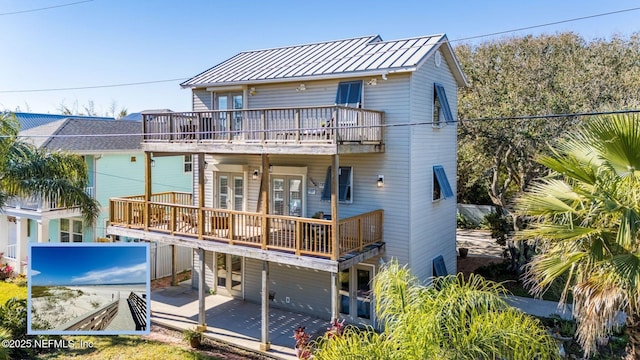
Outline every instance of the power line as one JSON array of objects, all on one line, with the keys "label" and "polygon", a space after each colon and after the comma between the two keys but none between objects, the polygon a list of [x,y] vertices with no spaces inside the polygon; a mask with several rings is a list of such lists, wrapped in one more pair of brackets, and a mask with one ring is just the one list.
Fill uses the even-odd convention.
[{"label": "power line", "polygon": [[63,4],[52,6],[40,8],[25,10],[12,12],[0,13],[0,16],[11,15],[40,11],[69,6],[76,5],[93,1],[95,0],[83,0],[85,1],[80,1],[76,2]]},{"label": "power line", "polygon": [[580,17],[569,19],[556,21],[543,24],[535,25],[519,28],[486,34],[484,35],[479,35],[463,38],[453,40],[449,40],[449,42],[452,42],[468,40],[484,37],[499,35],[507,33],[515,32],[554,25],[582,20],[599,17],[611,15],[621,13],[635,11],[640,10],[640,6],[635,8],[633,8],[596,14]]},{"label": "power line", "polygon": [[127,86],[144,85],[149,84],[169,82],[180,81],[188,79],[189,78],[176,78],[174,79],[168,79],[151,81],[139,82],[122,83],[118,84],[98,85],[77,87],[55,88],[43,89],[34,89],[12,90],[0,90],[0,93],[14,93],[37,92],[62,91],[73,90],[79,90],[90,89],[103,88],[120,87]]},{"label": "power line", "polygon": [[[632,8],[596,14],[580,17],[552,22],[497,32],[456,39],[452,40],[448,40],[449,43],[454,42],[493,36],[508,33],[531,29],[570,22],[611,15],[621,13],[640,10],[640,6],[635,8]],[[132,86],[177,81],[183,81],[190,78],[185,76],[184,78],[168,79],[152,81],[122,83],[116,84],[102,85],[84,86],[60,88],[36,89],[8,90],[0,90],[0,93],[15,93],[38,92],[44,92],[91,89]],[[78,2],[54,6],[55,7],[67,6],[92,1],[94,0],[87,0]],[[24,11],[22,12],[43,10],[49,8],[43,8]],[[11,13],[0,14],[1,15],[13,14]]]}]

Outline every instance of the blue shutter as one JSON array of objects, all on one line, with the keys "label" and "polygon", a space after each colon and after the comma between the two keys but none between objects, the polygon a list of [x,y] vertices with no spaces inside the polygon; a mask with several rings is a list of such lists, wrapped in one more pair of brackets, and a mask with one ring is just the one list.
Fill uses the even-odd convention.
[{"label": "blue shutter", "polygon": [[351,201],[351,167],[339,167],[339,201]]},{"label": "blue shutter", "polygon": [[440,255],[433,259],[433,275],[438,277],[439,276],[444,276],[448,275],[448,272],[446,268],[446,265],[442,256],[443,255]]},{"label": "blue shutter", "polygon": [[442,85],[438,83],[434,83],[436,94],[440,103],[441,110],[447,122],[451,122],[454,121],[449,105],[443,85]]},{"label": "blue shutter", "polygon": [[352,81],[350,82],[339,82],[338,87],[335,104],[339,105],[346,106],[353,106],[357,107],[361,104],[362,85],[362,81]]},{"label": "blue shutter", "polygon": [[[351,183],[351,167],[339,167],[339,175],[338,198],[339,201],[350,201],[351,199],[352,184]],[[325,182],[321,197],[321,200],[330,201],[331,199],[331,187],[332,181],[331,166],[329,166],[326,173]]]},{"label": "blue shutter", "polygon": [[321,200],[326,201],[330,201],[331,199],[331,185],[332,181],[331,170],[331,166],[329,166],[326,174],[324,186],[321,197]]},{"label": "blue shutter", "polygon": [[445,199],[451,197],[453,197],[453,193],[445,172],[443,167],[440,165],[433,166],[433,171],[438,182],[439,183],[442,194]]}]

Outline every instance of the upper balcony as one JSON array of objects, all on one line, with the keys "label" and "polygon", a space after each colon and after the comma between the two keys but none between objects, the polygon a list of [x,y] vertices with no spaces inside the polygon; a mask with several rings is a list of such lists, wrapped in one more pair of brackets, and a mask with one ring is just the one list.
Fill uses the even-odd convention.
[{"label": "upper balcony", "polygon": [[110,199],[110,234],[152,239],[153,234],[165,234],[175,238],[191,239],[219,244],[241,249],[249,248],[288,253],[292,255],[337,261],[372,248],[379,248],[382,244],[383,210],[377,210],[338,220],[330,220],[268,214],[192,206],[192,195],[188,193],[170,192],[153,194],[147,203],[142,196],[130,196]]},{"label": "upper balcony", "polygon": [[383,134],[383,112],[340,106],[321,106],[319,107],[256,109],[248,109],[228,111],[173,112],[155,113],[143,113],[143,150],[154,152],[185,152],[253,154],[269,153],[288,154],[318,154],[375,153],[384,151]]},{"label": "upper balcony", "polygon": [[[66,210],[67,208],[62,206],[57,195],[51,198],[47,198],[40,196],[34,196],[25,198],[16,197],[8,199],[6,203],[6,207],[24,210],[42,212],[51,211]],[[95,187],[85,187],[85,193],[92,197],[95,197]]]}]

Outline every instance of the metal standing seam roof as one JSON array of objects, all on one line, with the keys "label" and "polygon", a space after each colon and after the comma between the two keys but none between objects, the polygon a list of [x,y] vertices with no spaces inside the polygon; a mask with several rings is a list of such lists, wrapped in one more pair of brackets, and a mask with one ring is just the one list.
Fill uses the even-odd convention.
[{"label": "metal standing seam roof", "polygon": [[141,150],[141,139],[142,127],[141,122],[133,121],[125,121],[78,119],[61,120],[19,132],[19,136],[25,138],[39,148],[77,152],[113,151],[124,150]]},{"label": "metal standing seam roof", "polygon": [[101,117],[87,116],[73,115],[51,114],[28,113],[20,112],[15,112],[15,117],[19,122],[21,126],[21,130],[25,130],[53,122],[69,118],[79,119],[98,120],[116,120],[111,117]]},{"label": "metal standing seam roof", "polygon": [[[378,35],[326,42],[269,49],[242,52],[182,83],[182,88],[237,84],[307,78],[334,76],[346,74],[356,76],[360,74],[377,72],[381,74],[397,71],[413,71],[435,49],[444,43],[450,51],[445,34],[433,35],[399,40],[385,41]],[[462,74],[462,83],[466,82]]]}]

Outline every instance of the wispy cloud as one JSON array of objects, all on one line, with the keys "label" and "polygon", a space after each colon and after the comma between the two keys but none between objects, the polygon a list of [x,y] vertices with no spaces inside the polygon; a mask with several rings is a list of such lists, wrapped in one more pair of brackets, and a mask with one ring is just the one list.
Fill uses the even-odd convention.
[{"label": "wispy cloud", "polygon": [[39,272],[41,271],[34,270],[36,269],[31,269],[30,274],[31,276],[35,276],[41,273]]},{"label": "wispy cloud", "polygon": [[106,284],[129,283],[140,283],[146,281],[146,275],[147,263],[142,263],[126,267],[115,267],[107,269],[91,271],[85,273],[79,276],[75,276],[71,278],[71,283],[92,284]]}]

